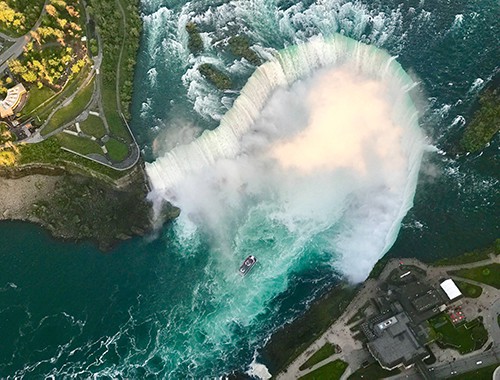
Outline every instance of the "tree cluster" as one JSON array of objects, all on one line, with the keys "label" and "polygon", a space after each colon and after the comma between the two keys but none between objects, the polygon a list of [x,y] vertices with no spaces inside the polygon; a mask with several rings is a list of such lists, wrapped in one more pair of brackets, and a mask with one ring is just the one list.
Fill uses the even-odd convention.
[{"label": "tree cluster", "polygon": [[5,0],[0,2],[0,28],[7,32],[8,34],[19,35],[25,34],[35,23],[41,13],[44,2],[44,0]]},{"label": "tree cluster", "polygon": [[104,58],[101,66],[102,76],[105,83],[112,84],[116,83],[116,78],[118,63],[123,42],[125,42],[120,70],[120,97],[124,114],[127,118],[129,115],[129,105],[132,97],[133,83],[133,78],[136,61],[136,57],[139,46],[139,40],[142,27],[142,22],[140,16],[138,0],[120,0],[126,15],[126,22],[125,31],[123,31],[123,21],[121,13],[117,5],[116,0],[90,0],[90,5],[88,10],[95,22],[97,31],[101,37],[103,53]]},{"label": "tree cluster", "polygon": [[232,86],[232,82],[229,76],[219,70],[212,64],[204,63],[198,67],[199,72],[210,82],[215,85],[218,89],[223,90],[230,89]]},{"label": "tree cluster", "polygon": [[248,38],[239,34],[238,36],[234,36],[229,39],[229,47],[232,54],[236,56],[242,57],[257,67],[261,64],[261,60],[254,50],[250,49],[250,42]]},{"label": "tree cluster", "polygon": [[194,22],[188,22],[185,27],[188,34],[188,47],[191,53],[195,55],[196,55],[202,52],[204,48],[204,45],[197,26]]},{"label": "tree cluster", "polygon": [[42,19],[41,25],[35,30],[30,31],[32,41],[27,44],[23,56],[18,60],[9,61],[10,72],[26,83],[35,84],[40,88],[45,85],[57,90],[68,80],[78,73],[87,61],[85,48],[80,39],[82,31],[80,15],[77,0],[51,0],[46,6],[46,13]]},{"label": "tree cluster", "polygon": [[500,88],[489,89],[484,92],[480,99],[480,107],[474,115],[472,120],[467,126],[465,132],[461,141],[461,145],[464,150],[470,152],[475,152],[484,148],[487,143],[491,141],[500,129]]}]

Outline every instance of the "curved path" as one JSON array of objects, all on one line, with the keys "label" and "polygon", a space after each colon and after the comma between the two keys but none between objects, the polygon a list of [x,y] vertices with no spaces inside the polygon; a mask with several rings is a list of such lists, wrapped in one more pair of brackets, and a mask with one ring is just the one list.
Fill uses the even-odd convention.
[{"label": "curved path", "polygon": [[[92,69],[86,78],[74,93],[59,102],[58,106],[54,108],[41,128],[42,130],[56,112],[70,103],[83,88],[88,85],[94,76],[96,77],[95,86],[91,99],[88,103],[85,108],[76,118],[52,131],[43,136],[38,131],[28,139],[23,141],[29,143],[36,143],[41,141],[61,132],[79,122],[85,120],[88,116],[89,112],[93,107],[97,107],[99,116],[103,122],[106,131],[109,138],[110,129],[106,118],[102,101],[102,80],[99,72],[103,57],[102,42],[99,34],[96,30],[96,35],[98,43],[98,52],[97,56],[93,57],[94,63]],[[121,117],[125,126],[130,134],[132,141],[128,145],[128,156],[120,162],[115,162],[109,159],[107,153],[99,154],[91,154],[85,155],[64,147],[64,150],[111,168],[116,170],[123,171],[130,169],[136,165],[140,158],[140,149],[124,115],[121,110],[119,87],[121,60],[126,41],[125,34],[126,22],[125,13],[120,1],[116,0],[123,19],[123,39],[116,74],[116,103],[117,111]],[[84,6],[87,22],[89,21],[89,17],[86,6]],[[78,135],[84,138],[89,137],[82,133]],[[127,142],[121,141],[125,144]]]}]

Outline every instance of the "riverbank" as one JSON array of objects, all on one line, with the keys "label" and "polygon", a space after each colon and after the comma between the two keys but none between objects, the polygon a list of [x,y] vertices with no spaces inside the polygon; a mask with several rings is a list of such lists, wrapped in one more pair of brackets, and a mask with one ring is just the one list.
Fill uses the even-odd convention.
[{"label": "riverbank", "polygon": [[58,182],[63,176],[59,175],[53,176],[37,174],[26,176],[20,178],[12,179],[0,177],[0,192],[2,195],[0,198],[0,220],[14,220],[27,221],[42,224],[40,220],[30,212],[33,205],[38,202],[47,200],[54,191]]},{"label": "riverbank", "polygon": [[[341,359],[349,364],[349,374],[355,371],[364,363],[373,361],[368,352],[363,346],[363,342],[358,335],[355,325],[359,326],[360,319],[370,301],[377,295],[377,291],[390,273],[400,265],[401,260],[404,260],[405,264],[420,268],[436,282],[439,278],[454,277],[451,271],[466,267],[477,267],[500,260],[499,239],[490,246],[477,252],[489,252],[486,257],[477,254],[465,253],[457,257],[448,265],[443,265],[441,261],[426,264],[416,259],[402,259],[394,258],[382,261],[383,265],[376,275],[370,277],[358,288],[358,292],[352,294],[347,307],[342,307],[342,312],[326,330],[323,326],[309,326],[311,330],[322,331],[321,337],[306,345],[306,349],[301,345],[302,354],[297,354],[298,349],[284,362],[270,364],[264,361],[281,379],[298,378],[334,360]],[[463,302],[463,311],[471,320],[479,315],[486,321],[486,326],[490,334],[490,340],[494,342],[499,341],[497,325],[490,319],[489,306],[493,304],[498,294],[498,291],[483,284],[477,284],[487,289],[478,300],[466,298]],[[313,353],[328,343],[338,345],[341,349],[334,355],[324,360],[319,364],[308,369],[300,368]],[[434,343],[433,348],[441,363],[458,360],[462,357],[459,352],[450,349],[440,350]],[[318,309],[323,301],[321,300],[309,310],[299,319],[282,330],[287,330],[287,334],[295,335],[293,325],[303,323],[314,308]],[[264,360],[269,348],[279,344],[279,335],[277,332],[271,339],[264,349]],[[345,304],[345,299],[340,300],[332,293],[332,297]],[[475,262],[468,261],[472,257],[478,258]],[[286,346],[285,351],[291,352],[291,348]],[[291,342],[294,338],[288,338]],[[308,336],[308,341],[312,338]]]},{"label": "riverbank", "polygon": [[[12,179],[0,175],[0,190],[2,194],[0,201],[0,220],[17,220],[35,223],[46,229],[56,238],[75,241],[90,240],[95,242],[101,250],[107,251],[120,241],[150,233],[155,228],[151,205],[147,200],[147,189],[144,176],[139,165],[127,177],[110,184],[93,177],[69,173],[62,170],[54,170],[53,175],[30,172],[11,174]],[[178,216],[180,210],[166,205],[164,212],[164,220],[168,222]]]}]

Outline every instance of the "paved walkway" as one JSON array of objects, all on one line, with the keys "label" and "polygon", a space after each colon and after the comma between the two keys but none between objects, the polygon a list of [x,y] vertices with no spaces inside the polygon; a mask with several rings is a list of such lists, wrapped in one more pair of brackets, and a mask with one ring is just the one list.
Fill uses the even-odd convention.
[{"label": "paved walkway", "polygon": [[[399,259],[393,259],[388,262],[378,279],[368,279],[342,315],[335,323],[302,354],[292,362],[286,370],[278,375],[277,379],[296,379],[333,360],[340,359],[345,361],[350,365],[342,378],[347,378],[349,374],[360,368],[361,364],[370,356],[367,350],[363,349],[362,343],[352,338],[353,334],[346,323],[368,302],[377,294],[380,287],[394,269],[398,268],[402,261],[405,265],[411,265],[425,270],[431,281],[436,281],[442,278],[449,278],[448,271],[481,266],[493,263],[500,263],[500,256],[491,255],[489,259],[461,265],[439,266],[433,266],[425,264],[416,259],[411,258]],[[479,298],[475,299],[464,298],[462,302],[465,315],[477,316],[480,309],[479,315],[483,316],[486,327],[490,335],[488,343],[493,341],[500,346],[500,329],[496,321],[497,316],[500,309],[499,290],[481,283],[477,284],[483,288],[483,292]],[[335,355],[305,371],[300,371],[299,367],[315,352],[327,342],[339,345],[343,351]],[[442,350],[438,349],[433,351],[440,361],[446,362],[455,360],[463,357],[453,350]],[[473,283],[476,283],[467,279],[460,279]]]},{"label": "paved walkway", "polygon": [[[104,125],[106,131],[106,135],[109,139],[110,129],[105,114],[102,99],[102,79],[99,72],[103,57],[102,41],[98,32],[96,30],[96,35],[98,43],[98,54],[93,58],[94,64],[87,77],[74,92],[69,97],[59,100],[57,106],[53,108],[43,126],[27,139],[22,141],[26,143],[38,143],[71,127],[76,123],[84,121],[92,111],[88,111],[96,106],[99,111],[97,114],[101,119]],[[132,140],[130,144],[116,136],[111,136],[117,139],[128,145],[128,156],[120,162],[115,162],[110,159],[108,153],[98,154],[89,154],[85,155],[66,148],[62,149],[72,153],[116,170],[123,171],[128,170],[135,166],[139,160],[140,156],[140,149],[130,128],[126,119],[121,111],[121,107],[119,89],[119,79],[122,55],[126,40],[124,35],[117,67],[116,80],[116,99],[117,111],[122,118],[125,126],[128,130]],[[85,109],[76,118],[52,131],[42,136],[40,132],[49,122],[55,113],[72,102],[76,95],[85,87],[96,77],[94,90],[92,96]],[[125,32],[126,24],[125,12],[122,7],[121,2],[117,0],[119,8],[123,18],[123,27]],[[90,21],[86,5],[84,2],[85,15],[88,23]],[[91,137],[83,133],[77,133],[81,138],[89,138]]]}]

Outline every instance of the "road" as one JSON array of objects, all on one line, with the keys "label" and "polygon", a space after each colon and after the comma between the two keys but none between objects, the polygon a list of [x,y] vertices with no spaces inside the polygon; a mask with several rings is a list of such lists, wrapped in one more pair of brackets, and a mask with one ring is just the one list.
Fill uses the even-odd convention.
[{"label": "road", "polygon": [[[456,375],[468,372],[480,368],[489,366],[500,362],[500,347],[497,347],[485,352],[475,353],[461,359],[456,360],[452,362],[435,366],[434,365],[428,366],[428,371],[429,377],[437,379],[446,379]],[[422,376],[413,369],[387,379],[392,380],[421,380]],[[482,364],[475,364],[479,362]]]},{"label": "road", "polygon": [[[350,318],[378,293],[378,289],[394,269],[398,268],[401,262],[418,267],[426,271],[428,277],[432,279],[449,278],[448,271],[481,266],[493,263],[500,263],[500,256],[491,255],[489,259],[467,264],[438,267],[425,264],[416,259],[409,258],[401,259],[393,259],[388,262],[378,279],[368,279],[342,315],[327,331],[290,364],[286,371],[277,375],[278,379],[295,379],[331,361],[339,358],[347,362],[349,366],[347,374],[353,372],[360,367],[363,358],[360,354],[361,343],[353,338],[347,322]],[[496,345],[500,347],[500,330],[496,319],[500,309],[499,290],[484,284],[479,284],[483,289],[483,294],[476,300],[465,301],[471,304],[480,303],[485,326],[489,334],[489,342],[493,340]],[[327,342],[338,344],[342,349],[343,353],[335,355],[306,371],[300,371],[299,367],[318,349]],[[461,357],[456,351],[450,349],[441,354],[441,362],[452,362],[456,364],[472,356]],[[438,373],[443,372],[450,367],[443,367]],[[407,371],[401,379],[412,373]],[[475,353],[469,355],[479,355]]]},{"label": "road", "polygon": [[[53,108],[41,129],[48,123],[54,114],[62,108],[68,105],[83,88],[88,85],[94,76],[96,77],[94,92],[85,110],[74,119],[68,122],[43,136],[38,131],[23,142],[30,143],[37,143],[59,133],[77,122],[81,122],[87,118],[89,110],[96,106],[101,119],[106,130],[106,135],[109,135],[110,129],[105,114],[102,99],[102,79],[99,73],[103,57],[102,41],[98,32],[96,30],[96,35],[98,43],[98,51],[97,55],[93,57],[94,65],[87,77],[72,95],[60,101],[57,106]],[[116,100],[117,110],[121,117],[132,138],[132,142],[128,144],[129,154],[125,159],[119,162],[112,162],[106,155],[94,154],[83,155],[75,151],[69,149],[63,148],[65,150],[88,159],[117,170],[122,171],[130,169],[137,163],[140,157],[140,149],[130,128],[125,118],[121,112],[121,108],[119,90],[119,79],[122,53],[125,45],[125,37],[122,43],[116,76]],[[120,2],[117,0],[124,22],[124,29],[126,26],[125,14]],[[85,2],[83,2],[87,22],[89,22],[89,17]],[[82,134],[81,137],[90,137]]]}]

